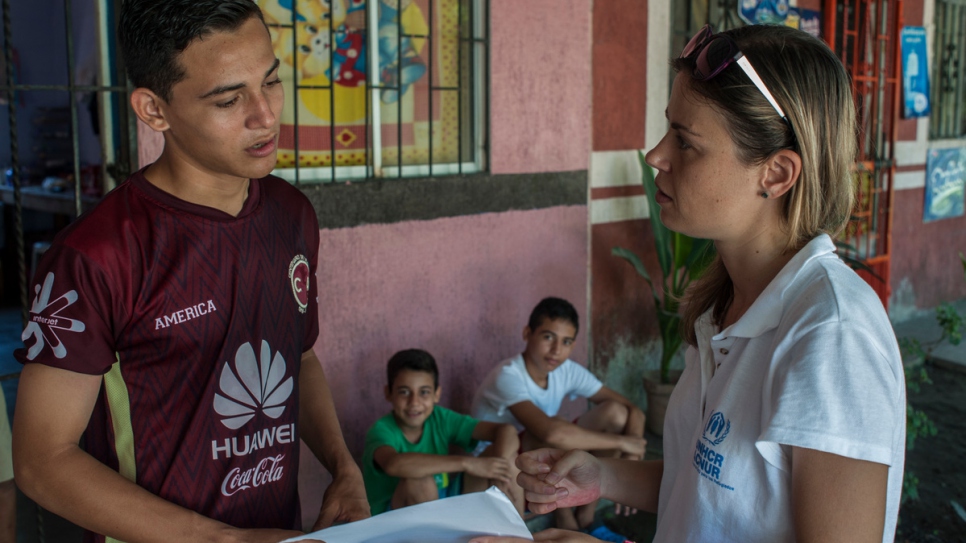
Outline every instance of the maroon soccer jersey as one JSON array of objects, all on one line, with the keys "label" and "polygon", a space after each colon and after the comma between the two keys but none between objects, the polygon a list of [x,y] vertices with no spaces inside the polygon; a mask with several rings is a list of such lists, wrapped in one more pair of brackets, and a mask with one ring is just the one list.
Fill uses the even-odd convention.
[{"label": "maroon soccer jersey", "polygon": [[85,435],[85,448],[93,456],[151,492],[194,511],[238,527],[296,528],[300,517],[297,492],[299,458],[298,381],[301,354],[311,348],[318,335],[317,289],[315,283],[319,228],[314,210],[301,192],[274,176],[252,181],[244,207],[237,217],[179,200],[153,186],[138,172],[112,192],[96,207],[59,234],[37,269],[29,322],[23,334],[25,347],[15,353],[22,363],[39,363],[82,373],[104,375],[103,385]]}]

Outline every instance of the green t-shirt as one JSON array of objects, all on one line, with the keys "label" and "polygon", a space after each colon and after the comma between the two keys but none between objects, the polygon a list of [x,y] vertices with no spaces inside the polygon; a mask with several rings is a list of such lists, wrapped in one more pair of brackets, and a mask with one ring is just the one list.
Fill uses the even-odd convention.
[{"label": "green t-shirt", "polygon": [[[450,444],[456,444],[467,450],[471,450],[477,443],[471,438],[478,421],[470,416],[458,413],[437,405],[424,424],[423,434],[419,442],[414,444],[408,441],[397,424],[391,412],[375,422],[367,433],[362,463],[365,486],[372,514],[382,513],[388,509],[399,478],[387,475],[375,462],[373,458],[374,451],[382,446],[390,446],[398,453],[412,453],[448,455]],[[447,473],[436,474],[437,487],[443,489],[449,487],[450,481]]]}]

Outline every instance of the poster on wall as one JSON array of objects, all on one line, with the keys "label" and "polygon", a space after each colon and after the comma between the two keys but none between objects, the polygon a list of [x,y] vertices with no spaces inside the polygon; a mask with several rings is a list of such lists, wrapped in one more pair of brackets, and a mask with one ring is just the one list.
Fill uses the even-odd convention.
[{"label": "poster on wall", "polygon": [[802,30],[816,37],[821,38],[821,12],[814,10],[800,9],[789,5],[789,0],[741,0],[739,10],[739,17],[748,24],[780,24]]},{"label": "poster on wall", "polygon": [[926,117],[930,114],[929,89],[929,81],[927,63],[926,38],[926,32],[924,27],[904,27],[901,32],[901,44],[904,106],[903,113],[904,118]]},{"label": "poster on wall", "polygon": [[966,147],[955,148],[929,149],[927,156],[923,222],[926,223],[947,218],[964,216],[964,197],[966,197]]}]

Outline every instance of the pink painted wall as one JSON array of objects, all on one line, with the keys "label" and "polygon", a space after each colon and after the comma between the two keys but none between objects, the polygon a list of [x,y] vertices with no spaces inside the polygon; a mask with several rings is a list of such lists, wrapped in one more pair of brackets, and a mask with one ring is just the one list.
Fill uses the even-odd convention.
[{"label": "pink painted wall", "polygon": [[491,0],[490,80],[491,154],[490,170],[494,173],[515,173],[584,170],[588,168],[591,140],[591,0]]},{"label": "pink painted wall", "polygon": [[[553,295],[570,299],[583,319],[572,358],[585,364],[587,348],[587,206],[571,206],[529,211],[519,211],[321,231],[319,274],[320,337],[315,347],[330,383],[347,443],[354,456],[361,457],[366,429],[390,408],[383,395],[386,362],[393,353],[404,348],[423,348],[432,353],[441,368],[442,405],[467,413],[477,384],[496,363],[523,350],[521,335],[532,307],[543,297]],[[300,474],[304,519],[315,520],[328,476],[310,454],[304,454]]]}]

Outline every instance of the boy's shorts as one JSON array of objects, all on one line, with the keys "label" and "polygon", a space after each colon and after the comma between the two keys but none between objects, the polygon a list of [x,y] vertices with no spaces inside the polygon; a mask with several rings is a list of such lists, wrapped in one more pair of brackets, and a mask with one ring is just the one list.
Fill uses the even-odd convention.
[{"label": "boy's shorts", "polygon": [[[457,473],[455,474],[446,474],[449,479],[449,485],[440,489],[438,486],[438,498],[442,499],[461,495],[462,491],[462,477],[463,473]],[[386,512],[393,510],[392,509],[391,501],[386,510]]]}]

